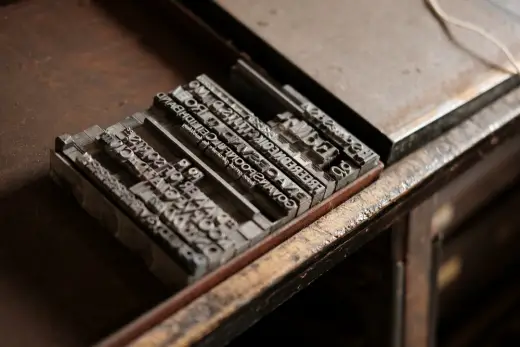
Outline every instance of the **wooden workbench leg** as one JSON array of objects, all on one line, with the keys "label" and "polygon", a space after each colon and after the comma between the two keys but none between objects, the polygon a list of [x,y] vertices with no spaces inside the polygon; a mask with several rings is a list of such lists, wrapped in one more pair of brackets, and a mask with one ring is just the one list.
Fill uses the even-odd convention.
[{"label": "wooden workbench leg", "polygon": [[433,237],[432,222],[435,212],[435,199],[428,199],[413,210],[409,215],[406,252],[404,310],[404,332],[403,337],[404,347],[434,347],[436,319],[435,315],[437,302],[436,297],[436,278],[441,241],[440,237]]},{"label": "wooden workbench leg", "polygon": [[404,317],[404,306],[405,302],[404,298],[405,292],[406,251],[408,224],[408,216],[405,216],[394,223],[391,229],[391,248],[393,269],[392,270],[393,285],[392,302],[392,340],[390,345],[393,347],[403,347]]},{"label": "wooden workbench leg", "polygon": [[439,269],[441,265],[442,261],[442,253],[443,241],[442,234],[438,234],[433,236],[432,243],[432,264],[430,274],[430,321],[429,328],[430,332],[429,341],[429,347],[436,347],[438,312],[439,298],[438,275]]}]

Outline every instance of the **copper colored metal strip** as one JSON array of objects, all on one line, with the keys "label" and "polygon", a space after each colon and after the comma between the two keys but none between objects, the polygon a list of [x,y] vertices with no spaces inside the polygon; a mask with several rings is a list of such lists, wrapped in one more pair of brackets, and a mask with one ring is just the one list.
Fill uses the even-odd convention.
[{"label": "copper colored metal strip", "polygon": [[171,297],[167,300],[98,344],[97,347],[110,347],[126,345],[144,333],[182,308],[255,260],[292,236],[296,233],[348,199],[378,178],[383,168],[383,164],[380,164],[348,186],[334,194],[307,212],[287,224],[247,251],[232,260]]}]

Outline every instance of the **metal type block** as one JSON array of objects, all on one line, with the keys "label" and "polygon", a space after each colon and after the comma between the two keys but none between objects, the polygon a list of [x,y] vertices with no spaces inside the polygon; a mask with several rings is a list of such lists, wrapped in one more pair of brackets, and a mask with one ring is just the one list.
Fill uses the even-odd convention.
[{"label": "metal type block", "polygon": [[[150,109],[133,115],[104,129],[96,125],[75,135],[62,135],[56,139],[51,166],[54,177],[70,189],[84,208],[110,230],[121,242],[141,256],[152,271],[167,283],[179,287],[190,283],[241,255],[279,230],[286,229],[295,232],[295,221],[310,222],[307,213],[335,192],[353,182],[360,174],[375,168],[372,164],[361,166],[325,131],[305,117],[305,110],[287,92],[269,83],[269,90],[288,106],[282,113],[257,115],[206,75],[201,75],[186,84],[166,93],[157,93]],[[266,83],[260,74],[252,74],[253,85],[262,89]],[[313,215],[319,216],[324,210],[322,203]],[[284,238],[275,235],[278,243]]]}]

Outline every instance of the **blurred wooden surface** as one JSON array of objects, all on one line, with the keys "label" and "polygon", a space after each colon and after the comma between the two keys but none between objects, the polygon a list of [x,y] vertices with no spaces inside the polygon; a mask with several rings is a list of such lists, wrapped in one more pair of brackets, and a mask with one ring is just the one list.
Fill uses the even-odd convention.
[{"label": "blurred wooden surface", "polygon": [[48,155],[55,137],[62,133],[80,131],[94,124],[108,125],[149,106],[155,93],[170,88],[196,73],[207,69],[196,54],[187,49],[179,36],[174,35],[165,21],[157,20],[157,12],[129,1],[111,2],[40,0],[18,1],[0,8],[0,228],[0,331],[3,346],[84,346],[94,343],[167,297],[168,293],[140,262],[118,244],[48,178]]}]

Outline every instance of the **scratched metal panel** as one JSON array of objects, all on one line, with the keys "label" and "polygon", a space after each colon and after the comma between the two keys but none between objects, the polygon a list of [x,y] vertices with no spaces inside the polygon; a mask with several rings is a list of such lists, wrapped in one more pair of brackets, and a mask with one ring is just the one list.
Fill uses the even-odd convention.
[{"label": "scratched metal panel", "polygon": [[[457,119],[445,120],[441,119],[462,104],[503,81],[509,76],[492,67],[493,64],[506,66],[505,56],[491,44],[475,34],[461,29],[453,28],[453,41],[449,38],[421,0],[383,0],[359,1],[329,0],[325,2],[306,0],[239,0],[216,0],[218,4],[336,97],[349,106],[380,131],[390,140],[394,157],[404,155],[422,141],[437,134],[440,123],[445,128],[465,117],[453,114]],[[443,6],[449,13],[481,25],[502,40],[516,53],[520,53],[520,1],[478,0],[472,1],[454,0],[443,2]]]}]

